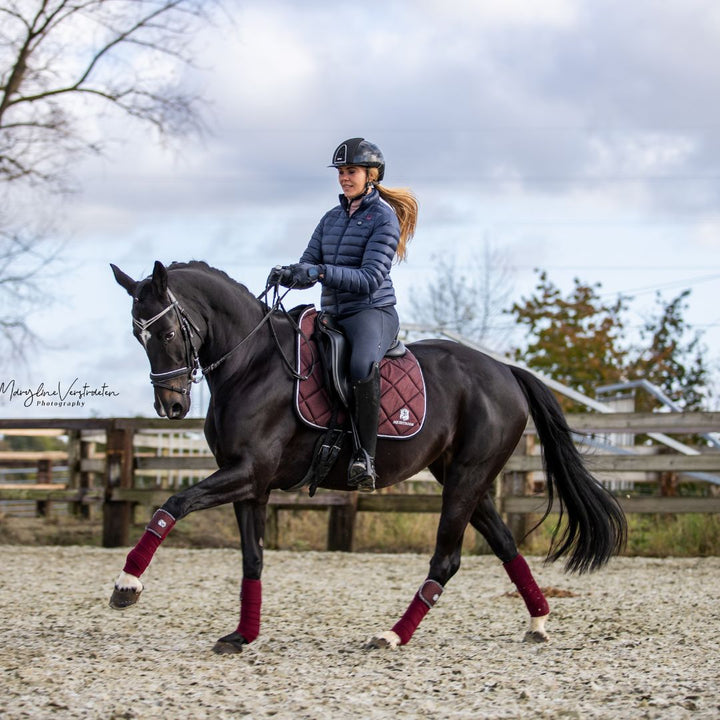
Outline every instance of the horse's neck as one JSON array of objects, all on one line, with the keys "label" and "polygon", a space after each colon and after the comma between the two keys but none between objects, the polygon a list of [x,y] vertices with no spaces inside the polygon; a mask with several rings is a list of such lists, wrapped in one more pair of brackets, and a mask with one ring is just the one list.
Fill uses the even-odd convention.
[{"label": "horse's neck", "polygon": [[234,292],[226,291],[221,297],[215,296],[209,299],[208,307],[204,312],[208,330],[206,339],[207,351],[214,354],[226,352],[233,346],[249,335],[262,319],[262,306],[248,293],[240,291]]},{"label": "horse's neck", "polygon": [[229,284],[214,278],[214,282],[206,283],[201,291],[202,302],[201,313],[206,329],[199,352],[201,364],[205,367],[212,365],[227,356],[213,373],[207,376],[220,379],[227,374],[237,373],[240,368],[259,361],[267,362],[267,349],[272,341],[270,332],[264,327],[255,332],[268,309],[261,303],[244,287]]}]

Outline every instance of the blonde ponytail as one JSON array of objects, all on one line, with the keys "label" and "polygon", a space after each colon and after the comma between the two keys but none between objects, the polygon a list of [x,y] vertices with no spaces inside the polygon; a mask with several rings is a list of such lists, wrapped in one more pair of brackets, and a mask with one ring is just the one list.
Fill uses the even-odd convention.
[{"label": "blonde ponytail", "polygon": [[400,262],[407,258],[407,244],[413,237],[416,227],[418,211],[418,203],[412,192],[406,188],[388,188],[381,185],[377,182],[378,173],[377,168],[369,168],[368,178],[373,183],[381,198],[391,205],[396,213],[400,226],[400,238],[396,254]]}]

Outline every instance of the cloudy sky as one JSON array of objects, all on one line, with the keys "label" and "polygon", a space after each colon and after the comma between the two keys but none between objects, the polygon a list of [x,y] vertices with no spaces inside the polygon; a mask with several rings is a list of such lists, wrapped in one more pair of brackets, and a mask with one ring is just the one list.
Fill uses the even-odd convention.
[{"label": "cloudy sky", "polygon": [[[250,0],[225,3],[227,12],[193,40],[199,70],[186,72],[183,81],[206,97],[207,134],[165,147],[139,126],[103,119],[107,154],[74,167],[79,192],[63,203],[58,238],[65,243],[62,268],[51,283],[56,302],[38,307],[30,322],[46,344],[25,363],[2,364],[3,380],[25,387],[104,383],[120,394],[75,408],[26,407],[0,394],[0,416],[152,415],[147,359],[131,336],[128,295],[111,279],[110,261],[138,279],[149,273],[154,261],[201,259],[223,269],[259,294],[270,266],[296,261],[320,216],[337,201],[335,174],[326,167],[338,141],[362,135],[381,145],[387,159],[386,185],[412,187],[420,203],[419,227],[406,262],[394,269],[401,319],[411,321],[410,300],[432,277],[435,256],[450,255],[467,264],[487,243],[504,253],[512,270],[513,297],[531,294],[540,267],[566,292],[575,277],[601,285],[609,300],[620,292],[632,296],[630,327],[638,327],[653,309],[656,290],[668,301],[686,288],[692,289],[686,318],[704,334],[710,364],[720,364],[720,85],[720,5],[712,0],[547,0],[539,4],[515,0],[392,0],[356,2]],[[297,303],[317,298],[311,293],[295,293]]]}]

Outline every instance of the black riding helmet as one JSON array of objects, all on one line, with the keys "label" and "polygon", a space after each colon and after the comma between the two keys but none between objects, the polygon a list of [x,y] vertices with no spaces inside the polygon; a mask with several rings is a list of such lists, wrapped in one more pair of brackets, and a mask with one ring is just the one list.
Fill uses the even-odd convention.
[{"label": "black riding helmet", "polygon": [[351,138],[341,143],[334,151],[331,167],[337,168],[350,165],[366,167],[374,167],[378,169],[378,182],[383,180],[385,169],[385,162],[383,154],[378,146],[362,138]]}]

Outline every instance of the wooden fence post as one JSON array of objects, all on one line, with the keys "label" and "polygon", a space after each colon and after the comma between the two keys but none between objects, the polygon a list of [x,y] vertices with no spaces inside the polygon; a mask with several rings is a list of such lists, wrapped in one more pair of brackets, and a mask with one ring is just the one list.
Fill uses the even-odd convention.
[{"label": "wooden fence post", "polygon": [[78,429],[68,430],[68,488],[78,490],[80,495],[80,500],[71,504],[70,509],[71,513],[75,516],[84,519],[89,519],[90,515],[90,506],[82,501],[83,491],[88,489],[88,474],[80,470],[81,460],[85,457],[83,454],[82,431]]},{"label": "wooden fence post", "polygon": [[[78,440],[78,449],[79,453],[77,462],[80,466],[82,461],[90,458],[95,450],[95,442],[83,441],[81,430]],[[91,489],[93,474],[84,470],[79,470],[78,475],[79,480],[78,486],[82,493]],[[86,503],[80,503],[78,510],[80,516],[85,519],[92,519],[94,507]]]},{"label": "wooden fence post", "polygon": [[[48,484],[52,483],[52,478],[53,468],[51,459],[39,459],[37,462],[37,474],[36,476],[38,484]],[[38,500],[36,503],[36,513],[38,517],[49,517],[51,510],[51,504],[49,500]]]},{"label": "wooden fence post", "polygon": [[273,550],[278,549],[279,543],[279,508],[268,505],[266,509],[266,520],[264,538],[264,548]]},{"label": "wooden fence post", "polygon": [[329,510],[328,534],[327,549],[330,551],[338,551],[351,552],[353,543],[355,519],[356,519],[358,493],[348,493],[348,503],[336,505],[332,505]]},{"label": "wooden fence post", "polygon": [[105,500],[103,506],[103,536],[102,543],[103,547],[117,547],[129,545],[129,531],[132,518],[133,503],[125,501],[113,501],[111,497],[114,488],[132,488],[134,477],[133,436],[134,432],[132,428],[119,428],[112,424],[106,429],[106,457]]},{"label": "wooden fence post", "polygon": [[[512,471],[514,472],[503,472],[501,486],[502,497],[520,497],[532,494],[533,489],[531,477],[531,473]],[[531,527],[529,515],[514,513],[506,513],[506,522],[515,540],[519,544]],[[527,433],[521,440],[514,454],[518,454],[528,456],[532,455],[535,444],[535,436]]]},{"label": "wooden fence post", "polygon": [[[522,489],[524,486],[524,476],[517,472],[507,472],[503,473],[502,488],[502,495],[503,499],[522,495]],[[522,515],[514,513],[507,513],[505,521],[513,536],[517,543],[523,535],[524,524]]]}]

